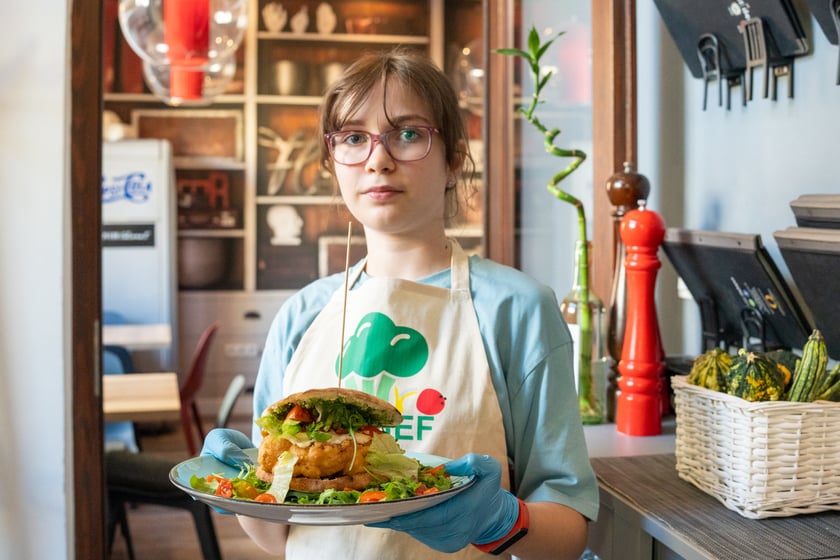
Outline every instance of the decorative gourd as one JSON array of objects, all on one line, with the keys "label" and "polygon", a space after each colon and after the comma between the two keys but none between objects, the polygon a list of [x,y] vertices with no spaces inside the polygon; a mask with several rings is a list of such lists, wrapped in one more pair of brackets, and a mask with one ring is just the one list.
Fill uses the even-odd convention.
[{"label": "decorative gourd", "polygon": [[803,347],[803,354],[795,369],[792,384],[787,396],[787,400],[797,402],[809,402],[813,400],[814,392],[819,388],[819,384],[826,372],[828,357],[826,344],[819,330],[814,329]]},{"label": "decorative gourd", "polygon": [[707,388],[715,391],[726,392],[726,377],[730,369],[732,360],[732,356],[725,351],[719,348],[714,348],[696,357],[693,362],[691,370],[687,379],[688,383]]},{"label": "decorative gourd", "polygon": [[811,400],[821,400],[840,401],[840,362],[838,362],[830,372],[827,372],[814,394],[816,396]]},{"label": "decorative gourd", "polygon": [[749,352],[742,348],[732,362],[727,379],[727,394],[737,396],[749,401],[776,401],[781,399],[784,393],[784,381],[782,372],[777,368],[775,363],[760,354]]},{"label": "decorative gourd", "polygon": [[764,357],[769,359],[774,362],[783,374],[785,387],[787,388],[790,386],[797,363],[800,359],[800,356],[790,350],[784,349],[777,349],[763,353]]}]

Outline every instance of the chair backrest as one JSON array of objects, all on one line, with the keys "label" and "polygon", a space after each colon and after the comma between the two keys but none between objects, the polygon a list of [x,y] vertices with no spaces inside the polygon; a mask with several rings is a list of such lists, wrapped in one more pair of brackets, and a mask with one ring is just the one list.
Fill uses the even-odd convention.
[{"label": "chair backrest", "polygon": [[[139,452],[139,447],[137,437],[133,423],[129,421],[122,421],[118,422],[104,422],[104,442],[106,450],[123,449],[134,452]],[[129,373],[133,371],[130,354],[124,347],[105,345],[102,352],[102,373],[108,375],[117,375]]]},{"label": "chair backrest", "polygon": [[204,432],[195,398],[203,383],[204,379],[207,361],[213,341],[221,324],[217,321],[208,326],[200,337],[196,345],[188,373],[180,388],[181,416],[182,427],[187,443],[187,447],[191,455],[195,455],[198,450],[193,428],[197,429],[199,438],[203,441]]},{"label": "chair backrest", "polygon": [[200,337],[194,349],[189,371],[185,380],[180,389],[180,397],[182,401],[186,400],[191,401],[202,386],[208,357],[212,343],[220,326],[220,322],[214,322],[206,328]]},{"label": "chair backrest", "polygon": [[103,345],[103,355],[102,370],[104,374],[121,373],[132,373],[135,371],[132,356],[129,350],[123,346],[113,345]]},{"label": "chair backrest", "polygon": [[120,312],[112,310],[107,309],[103,309],[102,314],[102,324],[123,325],[128,323],[128,320]]},{"label": "chair backrest", "polygon": [[228,424],[234,408],[240,396],[244,392],[246,380],[244,375],[238,373],[231,381],[221,403],[216,419],[215,428],[225,428]]}]

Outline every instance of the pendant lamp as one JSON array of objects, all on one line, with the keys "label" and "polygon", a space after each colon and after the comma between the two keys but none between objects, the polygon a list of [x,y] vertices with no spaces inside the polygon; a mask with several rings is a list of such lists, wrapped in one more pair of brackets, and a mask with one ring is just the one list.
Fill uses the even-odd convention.
[{"label": "pendant lamp", "polygon": [[230,81],[231,65],[235,71],[234,53],[241,43],[247,26],[247,0],[119,0],[119,22],[127,43],[144,62],[144,78],[152,91],[169,104],[207,103],[226,89],[220,86],[225,76]]},{"label": "pendant lamp", "polygon": [[[156,65],[144,60],[142,65],[144,79],[150,90],[165,103],[172,106],[194,106],[209,105],[215,97],[225,93],[236,72],[236,60],[232,57],[224,61],[211,62],[199,68],[191,67],[178,68],[167,65]],[[191,91],[197,91],[200,95],[192,95]],[[189,84],[185,94],[184,84]]]}]

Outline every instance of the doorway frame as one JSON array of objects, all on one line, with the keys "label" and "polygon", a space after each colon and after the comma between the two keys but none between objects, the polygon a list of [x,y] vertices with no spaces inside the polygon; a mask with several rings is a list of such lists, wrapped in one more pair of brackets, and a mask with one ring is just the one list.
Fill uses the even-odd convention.
[{"label": "doorway frame", "polygon": [[70,190],[70,336],[72,364],[70,378],[70,421],[72,438],[69,444],[72,463],[67,466],[72,477],[71,503],[68,512],[74,559],[106,558],[104,461],[100,363],[101,271],[101,193],[102,33],[102,0],[75,0],[71,3],[70,112],[70,152],[69,156]]}]

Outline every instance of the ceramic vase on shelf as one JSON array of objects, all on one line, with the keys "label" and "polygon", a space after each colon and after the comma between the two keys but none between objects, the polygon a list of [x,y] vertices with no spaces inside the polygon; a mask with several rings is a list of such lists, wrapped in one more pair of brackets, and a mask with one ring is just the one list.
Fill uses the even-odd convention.
[{"label": "ceramic vase on shelf", "polygon": [[611,360],[606,349],[606,310],[603,303],[589,288],[589,265],[584,256],[588,251],[584,252],[585,242],[578,240],[575,247],[574,283],[570,291],[560,304],[561,311],[572,335],[574,343],[574,368],[580,413],[583,424],[601,424],[604,420],[604,409],[608,376],[611,368]]}]

